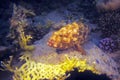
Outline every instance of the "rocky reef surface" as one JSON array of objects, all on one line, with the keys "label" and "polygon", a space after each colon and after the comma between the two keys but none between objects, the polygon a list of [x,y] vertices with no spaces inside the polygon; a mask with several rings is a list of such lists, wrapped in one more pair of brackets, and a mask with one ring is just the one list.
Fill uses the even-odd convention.
[{"label": "rocky reef surface", "polygon": [[[87,54],[84,56],[83,56],[78,52],[74,50],[68,50],[64,51],[60,54],[58,54],[54,48],[49,47],[46,43],[52,32],[48,33],[45,37],[44,35],[44,38],[40,40],[35,42],[34,45],[36,48],[34,52],[33,50],[33,53],[32,58],[36,61],[46,63],[56,63],[60,61],[60,57],[64,54],[72,55],[76,55],[77,57],[81,57],[86,58],[87,62],[91,65],[94,63],[95,63],[95,67],[97,70],[101,72],[101,74],[106,74],[111,78],[113,79],[111,80],[118,80],[120,79],[119,76],[120,75],[119,70],[118,70],[120,66],[114,61],[112,57],[111,57],[106,54],[94,44],[94,42],[89,41],[87,42],[83,45],[84,49],[85,50]],[[45,58],[47,57],[50,59]],[[51,58],[48,57],[52,56],[51,57]],[[42,57],[43,56],[45,57]]]}]

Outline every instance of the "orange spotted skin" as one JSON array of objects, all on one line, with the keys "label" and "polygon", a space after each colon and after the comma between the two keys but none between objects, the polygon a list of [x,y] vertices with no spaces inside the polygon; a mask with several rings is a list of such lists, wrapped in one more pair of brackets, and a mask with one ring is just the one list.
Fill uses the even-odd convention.
[{"label": "orange spotted skin", "polygon": [[87,37],[89,29],[88,31],[88,27],[84,25],[84,24],[80,22],[81,23],[74,22],[70,24],[67,24],[67,25],[63,27],[59,30],[53,33],[51,37],[49,38],[48,43],[47,41],[48,46],[53,47],[59,49],[67,49],[73,47],[74,47],[79,51],[81,51],[84,55],[85,53],[82,48],[81,45],[82,44],[84,43]]}]

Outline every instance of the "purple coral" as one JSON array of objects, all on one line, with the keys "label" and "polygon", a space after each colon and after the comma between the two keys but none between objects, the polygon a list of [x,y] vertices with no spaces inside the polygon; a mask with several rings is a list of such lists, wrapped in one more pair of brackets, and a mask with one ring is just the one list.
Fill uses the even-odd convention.
[{"label": "purple coral", "polygon": [[99,46],[103,51],[108,52],[114,52],[116,50],[117,46],[114,40],[110,38],[105,38],[101,40],[100,39]]}]

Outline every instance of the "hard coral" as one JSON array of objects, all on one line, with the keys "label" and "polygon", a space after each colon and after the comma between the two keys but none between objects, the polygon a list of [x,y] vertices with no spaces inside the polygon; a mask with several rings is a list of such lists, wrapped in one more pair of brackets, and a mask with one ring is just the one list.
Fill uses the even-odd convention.
[{"label": "hard coral", "polygon": [[25,34],[22,27],[18,27],[19,37],[18,37],[20,48],[26,50],[33,50],[34,48],[34,46],[31,46],[27,44],[30,40],[31,38],[32,40],[32,36],[30,35],[25,35]]},{"label": "hard coral", "polygon": [[65,56],[65,60],[62,62],[58,64],[45,64],[40,62],[36,62],[28,59],[28,61],[26,58],[26,63],[23,64],[20,68],[16,68],[16,70],[14,70],[14,74],[13,79],[16,80],[64,80],[69,76],[71,75],[69,74],[67,74],[65,73],[71,71],[75,68],[77,68],[79,72],[82,72],[86,70],[90,70],[94,72],[95,73],[99,74],[99,73],[94,67],[94,65],[90,65],[86,63],[88,62],[84,59],[81,59],[67,55],[63,55]]},{"label": "hard coral", "polygon": [[88,32],[88,27],[84,25],[84,24],[80,22],[79,24],[76,22],[74,22],[65,26],[59,30],[53,33],[53,34],[48,41],[48,43],[47,44],[52,47],[59,49],[65,49],[73,47],[75,47],[79,50],[83,52],[84,52],[81,46],[80,45],[84,43],[86,38],[87,38]]},{"label": "hard coral", "polygon": [[25,31],[25,27],[29,26],[28,25],[28,22],[26,18],[27,18],[27,14],[34,15],[34,13],[29,11],[30,10],[27,10],[24,8],[20,6],[16,6],[15,3],[13,7],[14,11],[13,9],[13,14],[10,20],[11,25],[10,28],[10,34],[7,36],[11,38],[9,39],[13,39],[12,42],[13,40],[12,44],[16,45],[16,46],[19,50],[19,45],[20,47],[20,48],[26,50],[31,50],[35,48],[32,46],[28,46],[28,43],[32,37],[30,36],[32,35],[26,35]]}]

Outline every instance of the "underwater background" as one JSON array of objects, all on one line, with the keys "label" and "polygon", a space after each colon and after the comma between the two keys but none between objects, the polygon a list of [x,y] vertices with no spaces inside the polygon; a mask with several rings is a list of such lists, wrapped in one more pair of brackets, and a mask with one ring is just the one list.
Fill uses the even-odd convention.
[{"label": "underwater background", "polygon": [[0,3],[0,80],[120,80],[120,0],[1,0]]}]

